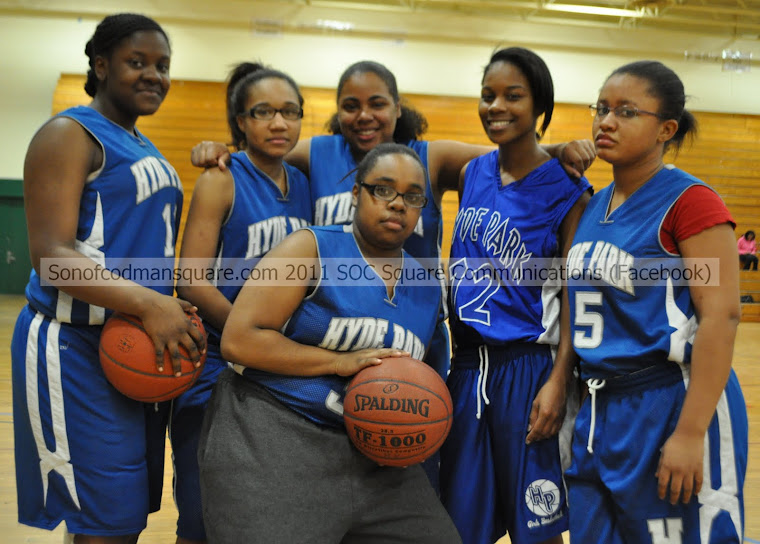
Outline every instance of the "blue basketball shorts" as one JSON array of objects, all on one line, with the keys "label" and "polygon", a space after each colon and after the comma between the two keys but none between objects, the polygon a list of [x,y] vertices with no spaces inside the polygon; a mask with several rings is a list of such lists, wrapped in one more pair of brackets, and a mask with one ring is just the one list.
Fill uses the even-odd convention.
[{"label": "blue basketball shorts", "polygon": [[198,447],[202,423],[211,394],[212,389],[220,373],[228,366],[222,358],[218,346],[209,343],[205,365],[198,379],[189,390],[172,401],[171,418],[169,422],[169,433],[172,449],[174,468],[174,498],[178,510],[177,535],[188,540],[206,540],[206,534],[203,522],[198,460]]},{"label": "blue basketball shorts", "polygon": [[[571,466],[566,474],[569,493],[571,542],[587,544],[722,544],[742,542],[744,522],[743,488],[748,456],[748,425],[744,398],[733,370],[705,437],[703,483],[701,492],[687,504],[673,504],[658,497],[656,472],[662,446],[675,429],[685,397],[688,372],[675,364],[662,364],[629,376],[610,379],[596,392],[595,399],[586,397],[576,420]],[[592,425],[592,401],[595,405],[593,435],[589,441]]]},{"label": "blue basketball shorts", "polygon": [[456,352],[448,382],[454,405],[454,418],[451,432],[441,450],[441,492],[442,500],[466,544],[491,544],[508,532],[513,542],[527,543],[540,542],[566,531],[568,524],[565,491],[557,437],[525,445],[532,402],[552,370],[553,361],[549,345],[519,344],[500,348],[482,346],[477,350]]},{"label": "blue basketball shorts", "polygon": [[68,533],[105,536],[137,534],[145,528],[150,505],[150,478],[164,476],[149,474],[147,459],[157,456],[163,459],[165,442],[154,452],[146,444],[161,442],[147,439],[146,408],[151,406],[127,398],[110,385],[101,369],[98,356],[99,326],[74,326],[46,317],[27,306],[19,314],[11,345],[14,433],[19,522],[35,527],[52,530],[65,520]]}]

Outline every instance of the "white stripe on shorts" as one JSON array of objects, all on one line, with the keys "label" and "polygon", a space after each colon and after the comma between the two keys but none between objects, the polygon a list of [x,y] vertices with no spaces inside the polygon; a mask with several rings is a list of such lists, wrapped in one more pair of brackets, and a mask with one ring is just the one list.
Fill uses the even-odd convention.
[{"label": "white stripe on shorts", "polygon": [[728,401],[724,390],[719,400],[716,410],[719,430],[720,473],[721,485],[719,489],[713,489],[711,485],[710,439],[707,432],[704,441],[703,480],[704,484],[698,496],[698,502],[703,505],[699,510],[701,542],[708,543],[713,520],[722,511],[728,512],[734,524],[737,534],[741,539],[742,531],[741,510],[738,495],[738,485],[735,462],[733,432]]},{"label": "white stripe on shorts", "polygon": [[45,316],[38,312],[30,325],[27,341],[26,358],[26,383],[27,407],[40,461],[41,480],[43,485],[44,503],[46,503],[48,486],[48,476],[51,471],[55,471],[63,477],[70,495],[77,508],[81,509],[76,489],[73,469],[70,460],[63,399],[59,345],[60,322],[51,319],[47,334],[47,339],[45,352],[52,423],[56,445],[54,453],[48,449],[44,439],[42,422],[39,409],[38,356],[38,347],[39,331]]}]

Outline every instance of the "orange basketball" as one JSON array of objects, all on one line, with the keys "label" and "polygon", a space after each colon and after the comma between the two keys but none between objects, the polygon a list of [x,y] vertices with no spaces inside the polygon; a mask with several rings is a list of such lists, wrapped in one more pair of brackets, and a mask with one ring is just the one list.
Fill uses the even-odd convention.
[{"label": "orange basketball", "polygon": [[422,462],[438,450],[451,429],[453,407],[448,388],[436,371],[426,364],[408,357],[385,358],[380,365],[368,367],[356,374],[349,384],[344,401],[344,421],[349,436],[356,447],[365,455],[381,465],[398,466],[407,466]]},{"label": "orange basketball", "polygon": [[[101,365],[108,380],[119,391],[132,399],[149,403],[165,401],[176,397],[190,388],[201,373],[205,359],[204,353],[201,358],[201,366],[196,368],[184,347],[180,345],[181,361],[181,376],[175,376],[168,351],[164,351],[164,369],[160,373],[156,365],[154,344],[143,327],[140,319],[131,315],[115,313],[105,323],[100,337],[99,356]],[[206,334],[200,318],[192,313],[187,313],[194,325]]]}]

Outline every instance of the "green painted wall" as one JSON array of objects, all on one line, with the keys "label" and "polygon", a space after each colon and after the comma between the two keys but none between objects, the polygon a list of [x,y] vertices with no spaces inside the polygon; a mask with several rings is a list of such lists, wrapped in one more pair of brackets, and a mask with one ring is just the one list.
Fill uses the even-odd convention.
[{"label": "green painted wall", "polygon": [[0,293],[13,294],[23,294],[32,267],[29,253],[27,231],[23,203],[22,180],[0,179]]}]

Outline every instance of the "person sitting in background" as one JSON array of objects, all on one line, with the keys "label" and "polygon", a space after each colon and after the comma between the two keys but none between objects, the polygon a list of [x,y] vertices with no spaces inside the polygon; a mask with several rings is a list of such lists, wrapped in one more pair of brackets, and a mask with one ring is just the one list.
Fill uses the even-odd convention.
[{"label": "person sitting in background", "polygon": [[755,232],[749,229],[743,236],[738,239],[737,244],[739,255],[739,259],[743,270],[758,270],[758,258],[756,255],[756,249]]}]

